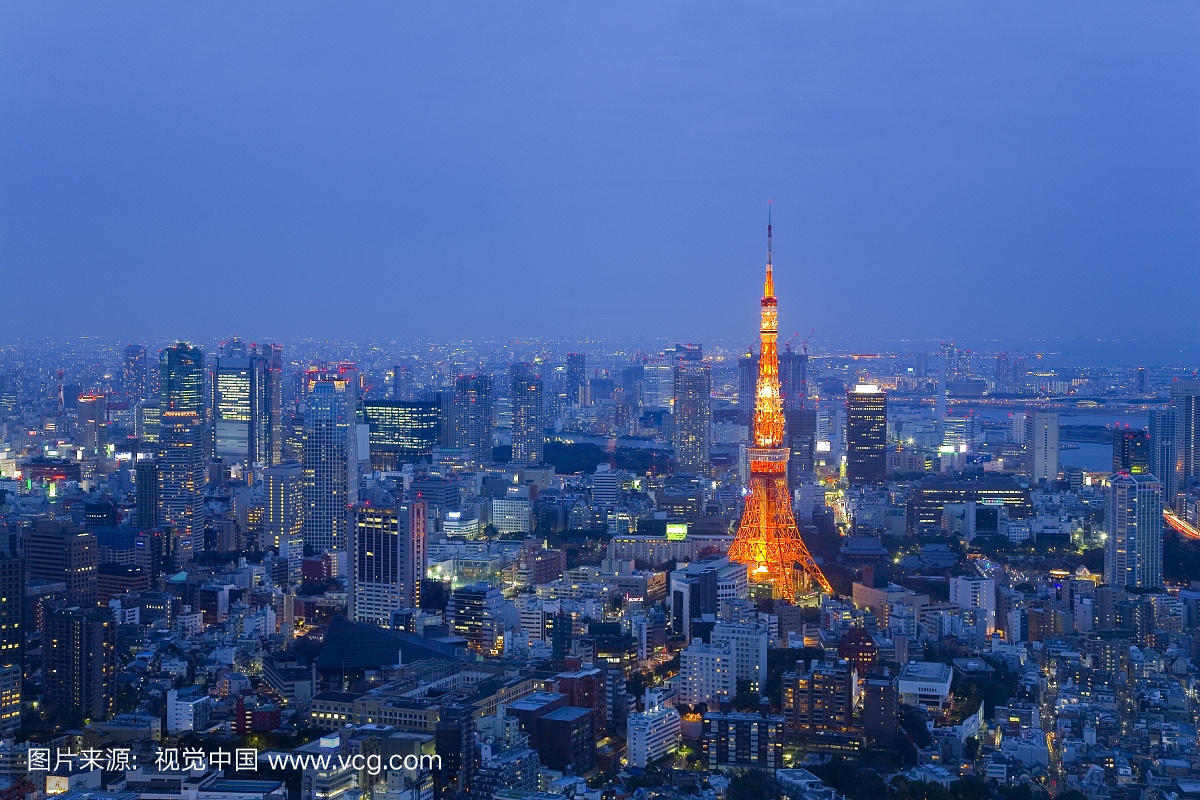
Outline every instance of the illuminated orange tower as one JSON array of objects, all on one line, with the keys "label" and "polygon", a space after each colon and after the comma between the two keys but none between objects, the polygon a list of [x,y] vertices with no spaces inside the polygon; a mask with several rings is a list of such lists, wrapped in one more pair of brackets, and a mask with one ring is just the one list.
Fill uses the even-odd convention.
[{"label": "illuminated orange tower", "polygon": [[808,580],[815,581],[824,592],[832,594],[832,588],[810,554],[799,533],[794,517],[787,478],[788,448],[783,446],[785,424],[780,388],[777,347],[778,331],[777,301],[774,290],[771,246],[772,228],[769,220],[764,294],[761,303],[760,349],[754,419],[754,446],[748,449],[750,464],[749,494],[737,533],[728,553],[731,560],[748,566],[750,580],[757,582],[773,581],[778,595],[791,601],[796,598],[797,570],[802,571]]}]

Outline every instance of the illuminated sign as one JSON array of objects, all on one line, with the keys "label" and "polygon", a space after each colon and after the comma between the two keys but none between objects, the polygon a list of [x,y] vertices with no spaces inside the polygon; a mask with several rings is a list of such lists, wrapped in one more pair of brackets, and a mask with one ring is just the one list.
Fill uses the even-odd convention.
[{"label": "illuminated sign", "polygon": [[820,441],[820,440],[816,442],[816,452],[824,452],[826,453],[831,452],[831,441]]},{"label": "illuminated sign", "polygon": [[685,523],[668,523],[666,526],[666,538],[669,540],[682,540],[686,539],[688,531],[688,525]]}]

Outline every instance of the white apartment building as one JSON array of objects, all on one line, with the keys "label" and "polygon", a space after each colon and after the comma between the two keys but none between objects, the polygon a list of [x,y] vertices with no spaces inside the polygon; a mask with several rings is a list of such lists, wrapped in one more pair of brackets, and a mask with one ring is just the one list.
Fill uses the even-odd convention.
[{"label": "white apartment building", "polygon": [[681,702],[691,705],[703,702],[714,708],[722,695],[734,696],[736,686],[734,679],[733,650],[729,644],[705,645],[701,639],[694,639],[691,645],[680,652],[680,668],[678,679]]},{"label": "white apartment building", "polygon": [[996,611],[996,600],[995,583],[993,579],[958,577],[952,577],[949,582],[949,601],[963,608],[974,608],[983,610],[986,614],[987,628],[988,635],[995,631]]},{"label": "white apartment building", "polygon": [[206,729],[211,718],[212,708],[211,698],[198,687],[192,687],[181,690],[169,690],[167,701],[167,731],[172,734],[181,732]]},{"label": "white apartment building", "polygon": [[677,747],[681,740],[681,721],[676,708],[667,708],[655,703],[648,706],[646,712],[629,714],[627,721],[627,749],[628,767],[645,768],[652,762],[662,758]]},{"label": "white apartment building", "polygon": [[714,644],[725,643],[732,649],[733,659],[733,677],[735,688],[738,681],[749,680],[753,691],[760,691],[765,685],[767,674],[767,655],[769,640],[769,633],[766,626],[761,624],[738,624],[721,622],[715,625],[709,640]]}]

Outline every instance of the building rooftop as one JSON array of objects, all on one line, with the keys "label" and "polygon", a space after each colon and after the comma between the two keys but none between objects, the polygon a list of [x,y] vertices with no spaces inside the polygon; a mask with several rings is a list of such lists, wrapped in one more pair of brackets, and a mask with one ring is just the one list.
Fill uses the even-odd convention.
[{"label": "building rooftop", "polygon": [[915,681],[935,683],[949,682],[952,678],[952,666],[939,662],[909,662],[902,667],[900,677],[901,681]]},{"label": "building rooftop", "polygon": [[541,718],[545,720],[560,720],[573,721],[594,712],[590,709],[569,706],[565,706],[550,713]]}]

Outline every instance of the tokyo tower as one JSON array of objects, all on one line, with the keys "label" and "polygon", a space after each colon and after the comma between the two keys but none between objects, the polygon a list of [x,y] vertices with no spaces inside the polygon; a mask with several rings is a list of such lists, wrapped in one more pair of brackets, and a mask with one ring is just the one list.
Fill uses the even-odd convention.
[{"label": "tokyo tower", "polygon": [[778,595],[790,601],[796,599],[797,569],[827,593],[833,594],[832,587],[815,562],[800,536],[794,517],[787,477],[787,466],[790,450],[783,445],[785,423],[781,397],[777,348],[778,330],[777,302],[774,291],[771,245],[772,227],[768,222],[766,274],[761,308],[760,349],[754,417],[754,446],[747,451],[750,462],[749,494],[737,533],[727,555],[731,560],[748,566],[750,580],[757,582],[773,582]]}]

